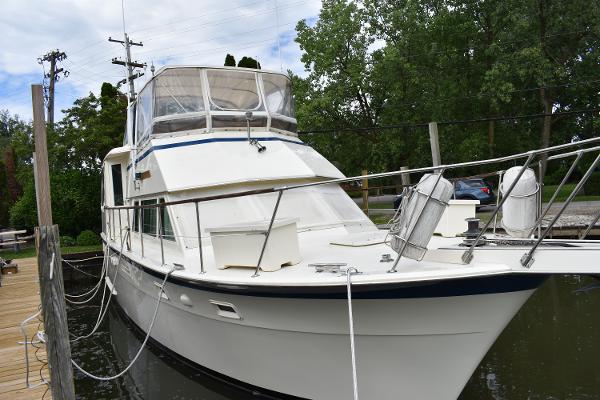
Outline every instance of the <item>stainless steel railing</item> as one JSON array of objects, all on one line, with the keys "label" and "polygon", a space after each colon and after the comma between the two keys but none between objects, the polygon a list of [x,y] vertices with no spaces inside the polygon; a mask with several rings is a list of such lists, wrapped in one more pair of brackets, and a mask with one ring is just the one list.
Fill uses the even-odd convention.
[{"label": "stainless steel railing", "polygon": [[[162,210],[172,206],[195,203],[196,224],[201,273],[205,273],[204,257],[202,247],[201,222],[199,208],[199,203],[218,200],[270,193],[277,193],[277,197],[267,230],[263,232],[265,237],[253,276],[259,276],[260,267],[283,194],[287,191],[316,186],[345,183],[367,179],[377,179],[403,175],[417,174],[440,171],[444,172],[450,170],[461,168],[497,164],[525,159],[525,162],[511,185],[497,202],[491,216],[478,235],[464,253],[461,259],[467,264],[471,262],[475,248],[483,239],[485,233],[493,223],[495,233],[498,213],[521,177],[537,157],[579,147],[580,149],[552,155],[547,157],[547,161],[576,156],[576,158],[558,186],[550,201],[542,211],[539,201],[539,214],[535,226],[530,233],[538,229],[538,239],[521,260],[523,266],[530,267],[533,254],[553,226],[587,181],[600,161],[600,146],[584,147],[600,142],[600,136],[576,142],[565,144],[508,156],[484,160],[459,163],[363,175],[337,179],[322,180],[301,184],[243,191],[227,194],[198,197],[189,199],[149,204],[114,206],[103,206],[104,218],[108,226],[105,226],[105,233],[113,240],[121,236],[124,229],[131,229],[129,212],[132,210],[141,214],[138,220],[140,235],[140,245],[142,256],[144,258],[144,241],[143,236],[144,216],[143,209],[152,208],[158,209],[159,219],[158,234],[161,252],[161,263],[165,265],[164,237],[162,218]],[[542,221],[584,154],[599,151],[598,156],[578,183],[561,208],[542,233],[541,228]],[[593,219],[580,239],[584,239],[600,218],[600,213]],[[122,211],[127,213],[127,227],[123,228],[121,215]],[[395,272],[402,253],[401,251],[389,272]],[[498,171],[499,181],[502,182],[503,171]],[[118,218],[115,219],[114,211],[118,212]],[[119,225],[118,231],[116,227],[117,220]],[[128,241],[129,249],[132,242]],[[439,183],[439,178],[434,187]]]}]

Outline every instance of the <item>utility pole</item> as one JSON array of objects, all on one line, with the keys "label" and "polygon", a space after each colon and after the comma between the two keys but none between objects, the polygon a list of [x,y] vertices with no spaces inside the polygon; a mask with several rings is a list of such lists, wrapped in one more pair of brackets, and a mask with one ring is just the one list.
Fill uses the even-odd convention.
[{"label": "utility pole", "polygon": [[75,396],[73,380],[73,369],[71,365],[71,353],[65,303],[62,270],[62,260],[59,242],[59,231],[57,225],[52,225],[52,217],[49,172],[47,153],[46,124],[44,118],[43,89],[42,85],[32,85],[33,125],[34,123],[35,151],[34,156],[36,197],[38,205],[38,226],[36,230],[36,243],[40,284],[40,292],[45,333],[47,338],[46,342],[51,384],[51,391],[53,399],[70,400],[75,400]]},{"label": "utility pole", "polygon": [[129,92],[130,100],[134,100],[136,95],[133,81],[138,78],[144,75],[144,73],[138,72],[134,74],[134,68],[145,68],[147,63],[140,63],[137,61],[132,61],[131,56],[131,46],[143,46],[142,42],[137,43],[130,40],[128,35],[125,32],[124,37],[124,41],[113,39],[109,37],[108,42],[120,43],[125,46],[126,54],[126,61],[119,60],[116,57],[112,59],[112,63],[125,66],[127,67],[127,77],[119,82],[118,83],[118,87],[125,83],[129,83]]},{"label": "utility pole", "polygon": [[69,71],[67,71],[62,68],[58,68],[57,63],[66,59],[67,55],[57,49],[47,53],[47,54],[42,57],[38,58],[38,63],[43,65],[44,62],[50,62],[50,68],[49,72],[44,74],[44,79],[49,79],[48,95],[47,116],[48,123],[53,127],[54,121],[54,101],[55,83],[60,79],[60,74],[61,72],[65,78],[69,75]]}]

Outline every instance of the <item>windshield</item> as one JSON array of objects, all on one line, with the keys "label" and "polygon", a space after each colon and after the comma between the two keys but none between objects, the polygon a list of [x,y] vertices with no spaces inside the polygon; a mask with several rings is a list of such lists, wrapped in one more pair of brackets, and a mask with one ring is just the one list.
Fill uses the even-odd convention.
[{"label": "windshield", "polygon": [[242,110],[240,111],[264,109],[261,105],[255,73],[242,71],[220,70],[207,70],[207,75],[209,87],[209,93],[212,110]]},{"label": "windshield", "polygon": [[175,114],[180,114],[205,111],[202,89],[201,77],[199,69],[168,69],[163,73],[156,77],[154,85],[155,94],[154,117]]},{"label": "windshield", "polygon": [[265,99],[269,112],[294,118],[294,109],[291,84],[290,80],[283,76],[272,74],[263,74],[262,78],[264,86]]}]

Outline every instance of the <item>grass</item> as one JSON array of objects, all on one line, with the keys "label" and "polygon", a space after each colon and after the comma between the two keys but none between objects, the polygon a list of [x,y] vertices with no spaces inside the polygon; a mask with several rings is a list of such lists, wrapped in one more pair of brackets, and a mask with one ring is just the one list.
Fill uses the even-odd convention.
[{"label": "grass", "polygon": [[391,218],[391,215],[384,215],[378,214],[380,215],[370,215],[370,218],[373,223],[379,225],[383,224],[387,224]]},{"label": "grass", "polygon": [[[555,201],[558,202],[562,202],[566,200],[573,190],[577,184],[565,184],[562,189],[559,193]],[[551,198],[553,194],[557,189],[558,185],[544,185],[542,192],[542,202],[548,202]],[[600,200],[600,196],[596,195],[585,195],[580,193],[575,197],[574,201],[589,201]]]},{"label": "grass", "polygon": [[369,209],[392,209],[394,208],[392,203],[385,203],[375,202],[373,203],[369,203]]},{"label": "grass", "polygon": [[[0,252],[0,257],[7,259],[17,259],[35,257],[36,255],[36,251],[35,247],[28,247],[24,248],[17,252],[10,250]],[[61,247],[61,254],[68,254],[81,253],[95,251],[102,251],[102,245],[92,245],[90,246],[73,246]]]}]

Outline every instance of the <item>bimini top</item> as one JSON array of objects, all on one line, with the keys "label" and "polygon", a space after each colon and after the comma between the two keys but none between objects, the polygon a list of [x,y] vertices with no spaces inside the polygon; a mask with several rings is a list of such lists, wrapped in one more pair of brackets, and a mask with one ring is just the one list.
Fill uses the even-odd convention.
[{"label": "bimini top", "polygon": [[226,67],[175,66],[161,68],[155,76],[140,90],[136,106],[136,126],[135,131],[138,142],[142,142],[152,135],[162,135],[199,129],[211,131],[247,128],[246,112],[252,111],[251,127],[264,128],[294,135],[296,131],[296,123],[292,93],[291,81],[286,75],[254,69]]}]

